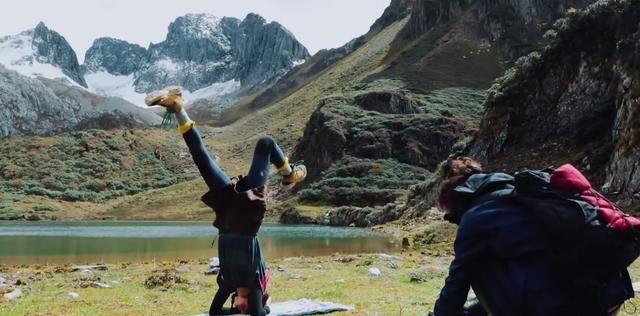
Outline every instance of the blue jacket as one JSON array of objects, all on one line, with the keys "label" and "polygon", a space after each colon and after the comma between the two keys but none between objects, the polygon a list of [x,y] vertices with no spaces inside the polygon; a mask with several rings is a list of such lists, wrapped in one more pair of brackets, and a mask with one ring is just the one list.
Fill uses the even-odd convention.
[{"label": "blue jacket", "polygon": [[[472,192],[473,200],[466,201],[471,207],[467,209],[461,209],[450,217],[452,221],[459,224],[455,245],[455,258],[451,264],[449,274],[435,307],[435,316],[462,315],[465,302],[470,288],[473,288],[481,302],[494,316],[531,315],[541,316],[548,315],[578,315],[575,311],[574,295],[576,290],[554,269],[551,262],[552,242],[542,228],[528,212],[509,200],[496,198],[509,192],[511,176],[504,174],[478,174],[470,177],[461,190]],[[612,307],[620,304],[634,295],[630,279],[626,270],[621,272],[607,284],[603,285],[598,304],[604,307]]]}]

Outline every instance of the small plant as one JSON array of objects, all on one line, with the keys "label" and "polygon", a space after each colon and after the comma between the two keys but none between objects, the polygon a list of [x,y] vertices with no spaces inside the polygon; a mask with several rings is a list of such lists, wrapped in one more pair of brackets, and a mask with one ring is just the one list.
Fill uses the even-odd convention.
[{"label": "small plant", "polygon": [[374,261],[373,257],[369,256],[365,256],[367,257],[361,258],[361,259],[357,264],[357,266],[368,266],[372,265]]},{"label": "small plant", "polygon": [[173,269],[164,269],[160,270],[154,270],[150,276],[145,280],[144,284],[147,289],[151,289],[158,288],[167,289],[177,284],[182,284],[189,283],[185,279],[179,276],[177,270]]}]

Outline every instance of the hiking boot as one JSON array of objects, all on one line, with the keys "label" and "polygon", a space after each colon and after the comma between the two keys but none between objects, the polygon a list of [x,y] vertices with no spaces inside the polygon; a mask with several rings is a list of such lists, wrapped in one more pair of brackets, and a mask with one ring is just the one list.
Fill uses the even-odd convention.
[{"label": "hiking boot", "polygon": [[149,93],[145,99],[145,103],[149,106],[159,105],[165,107],[169,112],[173,113],[177,113],[181,111],[183,103],[182,96],[182,86],[171,86],[160,90]]},{"label": "hiking boot", "polygon": [[305,166],[303,165],[296,165],[292,167],[292,172],[288,175],[284,175],[282,180],[282,184],[286,186],[291,185],[298,183],[302,181],[306,178],[307,174],[307,170]]}]

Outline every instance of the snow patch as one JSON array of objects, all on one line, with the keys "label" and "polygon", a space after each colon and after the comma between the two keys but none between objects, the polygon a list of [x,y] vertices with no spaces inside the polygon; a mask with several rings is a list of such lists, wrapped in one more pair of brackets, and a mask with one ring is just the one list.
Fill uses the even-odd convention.
[{"label": "snow patch", "polygon": [[179,71],[181,68],[177,63],[172,60],[168,58],[164,58],[159,60],[155,63],[156,67],[157,67],[171,73],[175,73]]},{"label": "snow patch", "polygon": [[204,99],[221,96],[233,93],[237,91],[242,87],[240,81],[234,80],[230,80],[230,81],[218,83],[215,83],[207,87],[194,91],[195,92],[185,91],[183,92],[183,96],[186,102],[192,102],[199,99]]},{"label": "snow patch", "polygon": [[99,71],[101,72],[96,72],[85,75],[85,80],[87,83],[89,91],[102,96],[113,97],[119,97],[126,100],[139,107],[145,107],[144,101],[146,94],[136,92],[134,85],[135,78],[134,78],[133,74],[127,76],[111,74],[105,71]]},{"label": "snow patch", "polygon": [[218,34],[220,33],[219,29],[221,21],[221,19],[217,17],[210,14],[206,14],[189,14],[185,15],[186,22],[185,23],[186,29],[190,31],[195,36],[203,38],[207,38],[214,34]]},{"label": "snow patch", "polygon": [[299,59],[301,60],[297,60],[293,61],[293,67],[296,67],[303,64],[308,60],[305,59]]},{"label": "snow patch", "polygon": [[[109,97],[119,97],[126,100],[139,107],[146,107],[144,100],[147,94],[136,92],[134,84],[135,79],[133,74],[127,76],[111,74],[105,71],[101,71],[87,74],[85,76],[89,91],[98,95]],[[200,99],[204,99],[221,96],[233,93],[237,91],[241,88],[241,82],[234,80],[220,83],[215,83],[209,86],[192,92],[187,90],[183,90],[183,97],[186,102],[191,102]]]}]

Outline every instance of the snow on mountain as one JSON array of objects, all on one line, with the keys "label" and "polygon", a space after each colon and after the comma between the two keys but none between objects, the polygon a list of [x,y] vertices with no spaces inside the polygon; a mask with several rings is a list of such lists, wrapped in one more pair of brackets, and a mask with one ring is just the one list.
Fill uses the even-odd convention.
[{"label": "snow on mountain", "polygon": [[[114,128],[144,126],[159,124],[161,118],[149,110],[137,107],[125,99],[142,100],[143,95],[132,90],[133,75],[123,76],[115,76],[106,72],[94,73],[88,77],[93,85],[89,89],[76,55],[64,37],[40,23],[33,29],[14,35],[0,38],[0,100],[5,110],[0,113],[0,138],[19,135],[49,135],[67,131],[89,128]],[[92,93],[93,91],[106,93]]]},{"label": "snow on mountain", "polygon": [[290,70],[310,57],[308,51],[286,28],[275,22],[267,23],[265,19],[255,14],[250,14],[243,20],[225,17],[219,18],[209,14],[188,14],[178,18],[169,25],[167,35],[164,41],[150,45],[147,49],[118,39],[103,38],[96,40],[85,56],[85,76],[90,90],[98,94],[122,97],[137,105],[143,105],[142,101],[146,93],[171,85],[183,85],[185,99],[191,103],[203,99],[208,102],[197,102],[200,107],[215,107],[216,111],[231,104],[244,93],[258,90],[273,83]]},{"label": "snow on mountain", "polygon": [[137,107],[122,99],[98,97],[79,86],[70,86],[68,82],[40,77],[36,79],[23,75],[0,64],[0,102],[3,106],[3,111],[0,111],[0,138],[25,135],[49,135],[81,129],[99,128],[103,129],[118,128],[127,128],[160,124],[161,118],[149,110]]},{"label": "snow on mountain", "polygon": [[144,101],[146,94],[136,92],[134,86],[135,78],[133,74],[127,75],[118,75],[103,71],[102,71],[85,74],[85,79],[87,83],[89,91],[101,96],[108,96],[121,98],[133,104],[141,107],[145,105]]},{"label": "snow on mountain", "polygon": [[[259,90],[274,83],[290,70],[310,57],[305,47],[285,28],[276,22],[268,22],[259,15],[250,14],[243,20],[226,17],[221,18],[208,14],[189,14],[177,18],[169,25],[167,35],[164,41],[150,45],[146,48],[117,39],[104,37],[96,39],[85,55],[85,63],[80,67],[75,53],[64,37],[40,23],[33,29],[14,35],[0,38],[0,64],[25,76],[42,80],[55,79],[94,95],[124,102],[144,107],[144,97],[148,92],[171,85],[183,85],[185,99],[201,112],[216,113],[229,106],[242,96]],[[85,95],[79,91],[74,96]]]},{"label": "snow on mountain", "polygon": [[84,79],[81,74],[76,54],[65,39],[57,33],[49,29],[41,22],[36,28],[22,32],[16,35],[7,36],[0,38],[0,64],[23,75],[34,78],[41,77],[52,79],[62,79],[68,81],[71,85],[86,86]]},{"label": "snow on mountain", "polygon": [[26,31],[17,35],[4,37],[0,39],[0,64],[4,65],[8,68],[28,77],[62,78],[66,80],[71,84],[78,84],[67,76],[60,68],[50,64],[40,62],[35,56],[36,51],[32,44],[32,35],[33,31]]},{"label": "snow on mountain", "polygon": [[[144,107],[145,105],[144,100],[147,94],[136,92],[134,86],[135,79],[133,75],[114,75],[104,71],[86,74],[85,78],[88,85],[88,90],[98,95],[116,97],[126,100],[137,106]],[[231,94],[237,91],[241,88],[240,82],[235,80],[231,80],[226,82],[216,83],[204,88],[192,92],[187,90],[183,91],[183,97],[187,103],[200,99],[208,99],[213,97]]]},{"label": "snow on mountain", "polygon": [[230,95],[238,91],[241,87],[241,82],[234,80],[229,81],[220,83],[215,83],[207,87],[197,90],[193,92],[186,91],[183,95],[185,101],[190,102],[202,99],[207,99],[220,96]]}]

